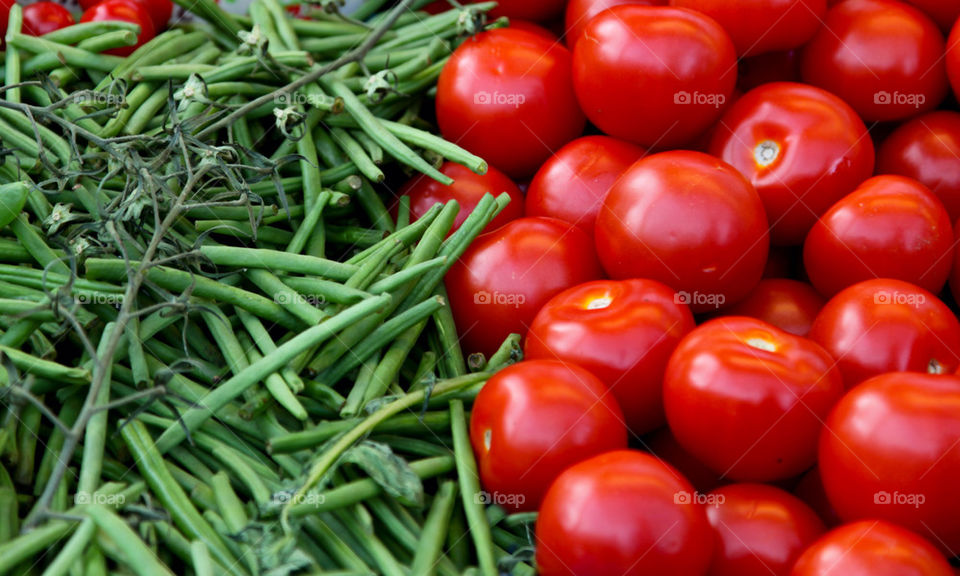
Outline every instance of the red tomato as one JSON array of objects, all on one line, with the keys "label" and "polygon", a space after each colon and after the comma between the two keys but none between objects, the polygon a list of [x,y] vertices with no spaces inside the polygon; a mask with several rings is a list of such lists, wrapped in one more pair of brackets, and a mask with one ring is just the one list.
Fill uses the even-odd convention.
[{"label": "red tomato", "polygon": [[556,34],[544,27],[530,21],[519,19],[511,19],[509,23],[509,27],[516,30],[520,30],[530,32],[540,36],[551,42],[558,42],[559,40]]},{"label": "red tomato", "polygon": [[[949,281],[950,290],[955,302],[960,302],[960,250],[955,249],[954,252],[953,266]],[[958,220],[955,229],[955,247],[960,241],[960,220]]]},{"label": "red tomato", "polygon": [[927,541],[912,532],[884,521],[865,520],[836,528],[819,539],[803,553],[792,570],[790,576],[952,576],[952,570],[942,555]]},{"label": "red tomato", "polygon": [[[173,3],[169,0],[131,0],[141,5],[149,14],[155,32],[158,32],[165,28],[172,15],[173,9]],[[79,0],[80,7],[85,11],[102,2],[102,0]],[[297,15],[296,8],[303,5],[298,4],[286,6],[287,11]]]},{"label": "red tomato", "polygon": [[675,468],[686,478],[687,478],[698,492],[705,493],[715,488],[720,484],[721,480],[716,473],[684,449],[676,440],[669,428],[665,426],[657,431],[645,436],[640,443],[650,453],[658,459]]},{"label": "red tomato", "polygon": [[948,37],[946,55],[945,59],[949,79],[955,98],[960,92],[960,19],[958,19],[958,24],[954,25]]},{"label": "red tomato", "polygon": [[576,42],[573,59],[573,80],[577,97],[588,118],[608,135],[631,141],[647,147],[672,148],[691,142],[718,119],[725,104],[731,99],[736,81],[736,57],[730,38],[716,22],[700,13],[680,8],[621,5],[605,11],[590,20],[583,34],[590,41]]},{"label": "red tomato", "polygon": [[771,227],[771,241],[778,245],[800,245],[807,232],[821,214],[872,174],[874,166],[874,147],[865,126],[853,110],[838,98],[818,88],[792,83],[775,83],[762,86],[744,95],[725,113],[709,147],[710,153],[733,165],[753,183],[763,202]]},{"label": "red tomato", "polygon": [[801,477],[794,489],[793,493],[802,500],[817,513],[820,519],[829,527],[833,527],[843,524],[827,497],[817,465]]},{"label": "red tomato", "polygon": [[667,0],[569,0],[566,6],[564,22],[566,34],[565,39],[566,44],[572,49],[576,42],[580,37],[589,21],[594,17],[605,10],[620,5],[662,6],[667,4]]},{"label": "red tomato", "polygon": [[728,32],[740,56],[751,56],[767,52],[797,48],[811,39],[821,25],[821,21],[827,10],[826,0],[740,0],[734,3],[727,0],[670,0],[671,5],[700,11],[714,19]]},{"label": "red tomato", "polygon": [[947,94],[947,79],[943,57],[945,45],[942,33],[928,17],[914,7],[890,0],[849,0],[836,5],[828,11],[823,26],[806,46],[802,58],[802,74],[805,82],[821,87],[843,98],[867,121],[901,120],[936,108]]},{"label": "red tomato", "polygon": [[795,50],[771,52],[739,60],[738,89],[742,91],[747,92],[764,84],[776,82],[800,82],[800,64],[799,51]]},{"label": "red tomato", "polygon": [[918,117],[902,124],[878,146],[876,170],[878,174],[896,174],[916,179],[929,188],[942,201],[950,216],[951,224],[960,218],[960,114],[950,111],[936,111]]},{"label": "red tomato", "polygon": [[622,281],[604,280],[587,283],[565,290],[546,303],[537,314],[527,335],[523,358],[555,358],[582,366],[598,377],[612,391],[624,413],[626,423],[633,434],[641,435],[665,424],[662,397],[662,378],[670,355],[677,344],[696,325],[688,307],[677,302],[676,291],[656,281],[635,279]]},{"label": "red tomato", "polygon": [[948,373],[957,369],[960,364],[960,323],[946,305],[930,292],[903,281],[887,279],[873,279],[856,284],[845,289],[830,299],[817,316],[809,337],[820,344],[835,358],[848,390],[875,375],[896,371]]},{"label": "red tomato", "polygon": [[76,23],[72,14],[62,5],[51,1],[42,1],[23,7],[22,14],[23,19],[22,26],[23,33],[36,36],[40,36],[71,25]]},{"label": "red tomato", "polygon": [[526,213],[530,216],[544,216],[557,218],[575,224],[592,236],[596,218],[603,200],[610,188],[630,166],[644,154],[644,150],[632,144],[604,136],[586,136],[568,143],[542,165],[531,182],[526,195]]},{"label": "red tomato", "polygon": [[762,204],[755,190],[733,167],[706,154],[688,151],[670,151],[646,157],[633,165],[611,189],[604,202],[597,220],[595,233],[597,249],[605,270],[613,278],[650,278],[664,283],[681,292],[681,296],[697,313],[740,301],[761,279],[769,247],[767,224]]},{"label": "red tomato", "polygon": [[918,182],[907,177],[883,175],[869,179],[853,192],[836,203],[810,230],[804,246],[804,264],[812,284],[823,294],[829,297],[846,287],[861,281],[879,277],[905,280],[936,294],[944,287],[953,265],[953,233],[949,216],[943,205],[930,190]]},{"label": "red tomato", "polygon": [[906,2],[915,6],[921,10],[934,20],[940,28],[945,34],[949,32],[951,28],[960,16],[960,3],[951,1],[935,0],[905,0]]},{"label": "red tomato", "polygon": [[510,512],[536,510],[550,483],[569,466],[603,452],[627,448],[627,432],[621,411],[613,397],[596,377],[582,367],[553,360],[530,360],[511,365],[491,377],[477,396],[470,416],[470,438],[477,460],[481,483],[490,502],[499,504]]},{"label": "red tomato", "polygon": [[529,176],[556,150],[582,133],[586,121],[576,102],[571,76],[571,54],[564,46],[527,31],[505,28],[481,33],[472,37],[459,46],[443,69],[438,81],[436,103],[437,121],[444,137],[475,153],[514,178]]},{"label": "red tomato", "polygon": [[825,527],[814,511],[793,495],[774,487],[761,484],[733,484],[716,489],[710,494],[715,504],[706,508],[708,519],[715,533],[718,544],[707,576],[787,576],[796,560],[810,544],[825,532]]},{"label": "red tomato", "polygon": [[117,20],[129,22],[139,25],[141,30],[135,45],[108,50],[106,53],[121,56],[126,56],[130,54],[137,48],[152,39],[155,35],[155,30],[149,13],[141,4],[131,0],[104,0],[84,12],[80,22],[113,21]]},{"label": "red tomato", "polygon": [[648,454],[632,451],[617,451],[594,457],[569,468],[552,484],[543,501],[536,524],[536,560],[540,576],[641,576],[666,574],[697,576],[705,574],[710,561],[713,539],[703,506],[694,501],[694,488],[677,471]]},{"label": "red tomato", "polygon": [[678,442],[692,454],[724,477],[742,481],[771,481],[796,476],[813,465],[816,459],[817,441],[823,419],[843,394],[843,383],[832,359],[826,351],[810,340],[790,334],[760,320],[744,317],[723,317],[703,323],[682,340],[670,358],[664,380],[664,403],[668,423]]},{"label": "red tomato", "polygon": [[496,196],[506,192],[512,200],[488,226],[486,230],[492,231],[511,221],[523,216],[523,196],[520,190],[510,178],[495,168],[489,166],[486,173],[482,175],[476,174],[464,166],[451,162],[445,162],[439,171],[455,180],[448,187],[425,175],[418,175],[407,182],[399,191],[400,196],[410,196],[410,211],[411,221],[417,220],[430,210],[435,204],[456,200],[461,207],[450,233],[458,229],[486,193]]},{"label": "red tomato", "polygon": [[0,0],[0,48],[2,48],[4,44],[4,39],[8,23],[9,8],[16,3],[14,0]]},{"label": "red tomato", "polygon": [[510,333],[525,334],[537,311],[553,296],[569,287],[600,278],[602,273],[589,237],[579,229],[559,220],[548,218],[519,218],[494,231],[480,236],[451,268],[446,278],[449,299],[465,351],[492,354]]},{"label": "red tomato", "polygon": [[754,289],[741,301],[725,311],[725,315],[734,316],[746,316],[762,320],[792,334],[804,337],[808,335],[814,320],[826,301],[813,287],[806,283],[788,279],[773,278],[761,280]]},{"label": "red tomato", "polygon": [[847,394],[830,415],[825,424],[830,433],[823,434],[820,441],[819,456],[821,474],[828,498],[843,520],[882,519],[899,524],[919,533],[936,535],[935,542],[946,551],[960,549],[960,525],[955,521],[960,513],[960,501],[956,493],[956,481],[960,471],[960,376],[920,374],[902,372],[882,374],[865,382]]},{"label": "red tomato", "polygon": [[[504,17],[536,21],[548,20],[562,13],[564,0],[498,0],[498,6],[488,13],[490,19]],[[445,0],[436,0],[422,9],[434,15],[454,8]],[[470,0],[461,2],[461,4],[477,3],[485,0]]]}]

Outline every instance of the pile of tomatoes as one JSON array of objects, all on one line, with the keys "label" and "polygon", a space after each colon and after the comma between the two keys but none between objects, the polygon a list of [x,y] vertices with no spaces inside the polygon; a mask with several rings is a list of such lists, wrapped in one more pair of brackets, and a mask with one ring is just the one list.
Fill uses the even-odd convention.
[{"label": "pile of tomatoes", "polygon": [[673,0],[669,3],[643,0],[504,0],[495,15],[515,18],[510,28],[487,31],[461,44],[443,71],[436,94],[436,119],[443,136],[486,158],[492,167],[483,177],[451,164],[443,170],[457,181],[448,188],[418,177],[403,188],[415,217],[437,202],[455,199],[468,211],[484,193],[509,194],[513,201],[450,271],[446,287],[465,351],[491,355],[511,332],[523,335],[524,360],[497,373],[479,394],[471,416],[471,438],[487,500],[511,512],[536,511],[536,559],[541,575],[895,576],[948,574],[960,548],[960,332],[955,302],[960,293],[960,133],[960,2],[869,0]]}]

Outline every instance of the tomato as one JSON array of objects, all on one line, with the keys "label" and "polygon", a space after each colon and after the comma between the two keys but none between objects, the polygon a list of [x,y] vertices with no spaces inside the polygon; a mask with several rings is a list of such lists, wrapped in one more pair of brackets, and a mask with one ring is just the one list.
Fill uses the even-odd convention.
[{"label": "tomato", "polygon": [[698,576],[704,575],[710,562],[713,540],[703,505],[695,501],[696,494],[689,482],[670,466],[645,453],[633,451],[616,451],[597,456],[573,466],[560,475],[549,489],[541,506],[536,524],[536,560],[540,576],[639,576],[667,574]]},{"label": "tomato", "polygon": [[800,82],[800,66],[799,51],[795,50],[770,52],[747,58],[741,59],[739,63],[738,80],[738,89],[745,92],[765,84],[776,82]]},{"label": "tomato", "polygon": [[556,150],[582,133],[585,121],[573,91],[570,52],[563,46],[531,32],[503,27],[471,37],[459,46],[443,69],[438,81],[436,104],[437,120],[443,136],[471,151],[514,178],[529,176]]},{"label": "tomato", "polygon": [[724,477],[742,481],[771,481],[796,476],[813,465],[816,459],[817,441],[823,419],[843,394],[843,383],[832,359],[826,351],[810,340],[790,334],[760,320],[744,317],[723,317],[706,322],[695,329],[680,342],[669,361],[664,379],[664,404],[668,423],[678,442],[693,455]]},{"label": "tomato", "polygon": [[671,151],[648,156],[634,164],[611,189],[604,201],[598,216],[595,233],[597,250],[606,272],[613,278],[648,278],[660,281],[681,292],[681,297],[698,313],[736,302],[748,294],[761,278],[768,251],[767,223],[759,197],[751,185],[731,166],[703,153],[688,151]]},{"label": "tomato", "polygon": [[122,47],[109,50],[104,53],[122,56],[126,56],[130,54],[137,48],[152,39],[155,35],[155,31],[149,12],[139,3],[129,0],[105,0],[84,11],[80,22],[112,21],[116,20],[130,22],[140,26],[141,31],[137,38],[137,43],[132,46]]},{"label": "tomato", "polygon": [[820,439],[819,456],[821,474],[828,498],[842,518],[848,521],[871,518],[888,520],[920,533],[936,535],[935,541],[945,550],[960,550],[960,526],[956,521],[960,508],[960,501],[956,496],[956,480],[960,470],[960,376],[900,372],[883,374],[866,381],[845,396],[826,421],[827,432]]},{"label": "tomato", "polygon": [[605,10],[616,6],[625,5],[661,6],[667,4],[667,0],[569,0],[566,5],[564,22],[565,28],[565,42],[572,49],[576,42],[580,37],[589,21],[594,17]]},{"label": "tomato", "polygon": [[23,7],[22,14],[23,19],[22,26],[23,33],[36,36],[40,36],[71,25],[76,23],[72,14],[62,5],[51,1],[42,1]]},{"label": "tomato", "polygon": [[746,316],[762,320],[787,332],[800,336],[807,336],[818,313],[826,301],[813,287],[806,283],[788,279],[772,278],[761,280],[753,290],[743,300],[724,311],[725,315],[736,316]]},{"label": "tomato", "polygon": [[[955,302],[960,302],[960,250],[955,249],[954,253],[953,266],[949,281],[950,290]],[[960,221],[957,221],[958,226],[955,227],[955,247],[960,241]]]},{"label": "tomato", "polygon": [[481,483],[489,502],[497,503],[510,512],[536,510],[550,483],[567,467],[600,453],[627,448],[627,433],[621,410],[602,382],[584,368],[554,360],[530,360],[511,365],[492,376],[477,396],[470,416],[470,438],[477,461]]},{"label": "tomato", "polygon": [[578,225],[592,236],[595,222],[603,200],[610,188],[630,166],[644,154],[644,150],[632,144],[604,136],[586,136],[568,143],[542,165],[531,182],[526,195],[526,215],[554,217]]},{"label": "tomato", "polygon": [[634,5],[620,5],[605,11],[590,20],[583,33],[585,41],[576,43],[573,56],[573,80],[577,97],[588,118],[608,135],[634,142],[647,147],[672,148],[691,142],[718,119],[725,104],[731,99],[736,81],[736,55],[729,37],[715,21],[695,11],[677,8]]},{"label": "tomato", "polygon": [[948,38],[945,58],[949,81],[951,85],[954,95],[960,94],[960,19],[958,19],[958,23],[953,26]]},{"label": "tomato", "polygon": [[540,36],[551,42],[558,42],[559,40],[558,36],[553,32],[542,26],[530,21],[518,19],[511,19],[509,23],[509,27],[516,30],[520,30],[530,32]]},{"label": "tomato", "polygon": [[4,39],[8,23],[9,10],[16,2],[13,0],[0,0],[0,47],[3,47],[4,43]]},{"label": "tomato", "polygon": [[[498,0],[498,6],[488,13],[490,19],[505,16],[509,18],[514,18],[537,21],[548,20],[562,13],[564,0]],[[454,8],[445,0],[438,0],[428,5],[423,9],[432,14],[443,12]],[[485,0],[461,1],[461,4],[477,3]]]},{"label": "tomato", "polygon": [[523,196],[520,190],[510,178],[495,168],[489,167],[485,174],[479,175],[459,164],[452,162],[444,162],[439,171],[453,179],[454,183],[448,186],[424,175],[415,176],[400,189],[399,196],[409,196],[411,221],[417,220],[430,210],[435,204],[456,200],[461,207],[451,232],[460,227],[485,194],[489,193],[495,196],[505,193],[511,197],[510,202],[487,227],[488,232],[494,230],[513,220],[523,216]]},{"label": "tomato", "polygon": [[807,504],[810,508],[814,510],[822,521],[829,527],[834,527],[843,523],[828,500],[819,470],[819,466],[815,466],[802,476],[792,492]]},{"label": "tomato", "polygon": [[956,370],[960,364],[960,323],[946,305],[930,292],[903,281],[887,279],[875,279],[858,283],[843,290],[829,300],[815,319],[809,337],[820,344],[836,359],[847,388],[852,388],[870,377],[888,372],[898,371],[947,373]]},{"label": "tomato", "polygon": [[943,205],[930,190],[915,180],[900,176],[883,175],[869,179],[853,192],[836,203],[810,230],[804,246],[804,264],[812,284],[823,294],[829,297],[857,282],[878,277],[899,279],[912,283],[937,294],[945,285],[953,264],[953,233],[950,218]]},{"label": "tomato", "polygon": [[824,88],[844,99],[867,121],[883,121],[904,119],[936,108],[947,94],[947,79],[943,57],[945,46],[943,35],[929,18],[914,7],[890,0],[849,0],[836,5],[828,10],[823,26],[806,46],[802,58],[802,75],[805,82]]},{"label": "tomato", "polygon": [[866,520],[839,527],[825,534],[804,552],[793,568],[790,576],[949,576],[954,573],[942,555],[927,541],[912,532],[884,521]]},{"label": "tomato", "polygon": [[921,10],[937,23],[942,32],[946,34],[950,32],[951,28],[960,16],[960,3],[940,0],[903,0],[915,6]]},{"label": "tomato", "polygon": [[536,313],[550,298],[567,288],[602,277],[602,273],[589,237],[579,229],[559,220],[548,218],[519,218],[494,231],[480,236],[451,268],[446,277],[448,296],[465,352],[492,354],[510,333],[525,334]]},{"label": "tomato", "polygon": [[706,507],[708,519],[714,531],[718,545],[715,550],[708,576],[787,576],[799,555],[826,530],[824,525],[813,510],[793,495],[774,487],[761,484],[733,484],[716,489],[711,493],[713,504]]},{"label": "tomato", "polygon": [[827,10],[826,0],[741,0],[733,3],[728,0],[670,0],[671,5],[700,11],[714,19],[728,32],[740,56],[750,56],[775,51],[797,48],[812,38],[821,25],[821,21]]},{"label": "tomato", "polygon": [[670,355],[678,343],[696,324],[688,307],[677,302],[676,291],[656,281],[635,279],[621,281],[605,280],[590,282],[570,288],[554,297],[541,308],[530,327],[525,343],[524,358],[555,358],[580,365],[598,377],[611,390],[623,411],[626,423],[633,434],[641,435],[665,424],[662,399],[662,378]]},{"label": "tomato", "polygon": [[[173,9],[173,4],[171,0],[130,0],[139,4],[148,12],[155,31],[158,32],[165,28],[172,15]],[[79,0],[80,7],[85,11],[102,2],[102,0]],[[299,4],[286,6],[287,11],[296,15],[298,14],[297,7],[303,7]]]},{"label": "tomato", "polygon": [[937,111],[917,117],[900,125],[878,146],[876,170],[878,174],[895,174],[914,178],[929,188],[942,201],[950,216],[951,224],[960,218],[960,114],[950,111]]},{"label": "tomato", "polygon": [[771,241],[778,245],[800,245],[807,232],[821,214],[872,174],[874,166],[874,146],[865,126],[852,109],[838,98],[818,88],[792,83],[773,83],[756,88],[742,97],[725,113],[709,147],[710,153],[733,165],[752,182],[763,201],[771,227]]}]

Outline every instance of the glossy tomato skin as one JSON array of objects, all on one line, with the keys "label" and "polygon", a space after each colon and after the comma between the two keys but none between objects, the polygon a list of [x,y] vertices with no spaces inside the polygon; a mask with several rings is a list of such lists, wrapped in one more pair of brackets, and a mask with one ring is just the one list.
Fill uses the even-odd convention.
[{"label": "glossy tomato skin", "polygon": [[947,94],[947,79],[943,57],[945,45],[942,33],[926,15],[912,6],[890,0],[853,0],[841,2],[828,11],[822,27],[804,49],[802,60],[802,74],[804,81],[832,92],[845,100],[867,121],[901,120],[936,108]]},{"label": "glossy tomato skin", "polygon": [[154,27],[155,31],[159,32],[166,27],[172,15],[173,9],[173,2],[170,0],[135,0],[141,3],[150,15],[151,21]]},{"label": "glossy tomato skin", "polygon": [[765,482],[793,477],[812,466],[816,459],[817,441],[823,420],[843,393],[843,383],[830,355],[814,342],[788,333],[757,319],[742,317],[723,317],[703,323],[683,339],[670,358],[664,380],[664,403],[668,424],[682,446],[718,473],[733,480]]},{"label": "glossy tomato skin", "polygon": [[582,133],[585,120],[574,95],[571,74],[571,54],[566,48],[537,34],[522,30],[504,28],[484,32],[472,37],[459,46],[443,69],[438,81],[436,104],[437,120],[443,136],[478,155],[513,178],[531,176],[553,151]]},{"label": "glossy tomato skin", "polygon": [[680,8],[621,5],[600,13],[587,24],[582,41],[575,44],[573,59],[573,79],[577,97],[588,119],[608,135],[630,141],[646,147],[673,148],[692,142],[719,118],[724,106],[731,100],[736,81],[736,63],[733,45],[726,33],[715,21],[697,12]]},{"label": "glossy tomato skin", "polygon": [[633,451],[616,451],[597,456],[569,468],[551,485],[541,506],[536,526],[536,560],[540,576],[643,576],[651,574],[668,574],[698,576],[706,574],[713,546],[711,531],[703,505],[693,500],[694,488],[675,469],[645,453]]},{"label": "glossy tomato skin", "polygon": [[874,147],[865,125],[852,109],[837,97],[815,87],[792,83],[771,83],[752,90],[739,99],[725,114],[709,145],[709,152],[734,166],[755,186],[763,202],[771,227],[771,242],[777,245],[800,245],[819,215],[873,174],[875,159]]},{"label": "glossy tomato skin", "polygon": [[653,280],[632,279],[623,281],[603,280],[585,283],[568,289],[554,297],[541,308],[531,325],[525,341],[524,358],[543,359],[555,358],[582,366],[598,377],[613,394],[624,413],[626,424],[634,435],[641,435],[665,424],[662,397],[662,378],[670,355],[678,343],[696,324],[687,305],[678,303],[673,289]]},{"label": "glossy tomato skin", "polygon": [[108,50],[105,53],[121,56],[128,56],[137,48],[151,39],[156,35],[149,12],[142,5],[132,0],[105,0],[84,11],[80,21],[85,22],[108,21],[119,20],[137,24],[141,29],[136,45]]},{"label": "glossy tomato skin", "polygon": [[525,334],[539,309],[552,297],[566,288],[603,277],[591,240],[584,232],[562,221],[549,218],[519,218],[494,231],[480,236],[451,268],[446,277],[448,295],[465,353],[481,352],[487,355],[493,354],[510,333]]},{"label": "glossy tomato skin", "polygon": [[38,36],[75,24],[75,20],[72,14],[62,5],[51,1],[42,1],[23,7],[22,15],[23,19],[22,28],[23,33]]},{"label": "glossy tomato skin", "polygon": [[960,113],[949,111],[936,111],[915,118],[898,126],[877,148],[877,174],[897,174],[915,179],[929,188],[942,201],[950,216],[951,224],[960,218]]},{"label": "glossy tomato skin", "polygon": [[743,300],[723,312],[727,316],[745,316],[760,319],[785,331],[800,336],[807,336],[818,313],[827,300],[807,283],[783,278],[764,278],[757,285]]},{"label": "glossy tomato skin", "polygon": [[946,305],[930,292],[903,281],[888,279],[875,279],[858,283],[843,290],[828,301],[815,319],[809,337],[821,345],[836,359],[846,387],[851,388],[876,375],[894,371],[927,372],[932,369],[943,373],[954,372],[960,363],[960,323]]},{"label": "glossy tomato skin", "polygon": [[511,179],[495,168],[489,167],[484,175],[476,174],[462,165],[452,162],[444,162],[439,171],[453,179],[454,183],[448,186],[424,175],[418,175],[409,180],[399,191],[400,196],[410,196],[410,220],[414,221],[422,217],[436,204],[456,200],[460,209],[450,233],[458,229],[474,209],[485,194],[489,193],[496,197],[503,193],[508,194],[511,199],[509,203],[484,230],[493,231],[509,222],[523,216],[523,194]]},{"label": "glossy tomato skin", "polygon": [[918,8],[935,21],[944,34],[948,34],[960,15],[960,3],[938,0],[906,0],[906,2]]},{"label": "glossy tomato skin", "polygon": [[945,58],[949,81],[955,96],[960,93],[960,19],[958,23],[954,24],[948,37]]},{"label": "glossy tomato skin", "polygon": [[734,2],[727,0],[670,0],[671,5],[700,11],[714,19],[727,31],[737,50],[738,56],[752,56],[773,51],[793,49],[803,45],[816,33],[827,10],[826,0],[750,0]]},{"label": "glossy tomato skin", "polygon": [[16,3],[14,0],[0,0],[0,47],[4,47],[4,38],[7,31],[9,10],[12,5]]},{"label": "glossy tomato skin", "polygon": [[681,298],[697,313],[736,303],[750,292],[761,278],[769,247],[766,219],[760,199],[753,187],[731,166],[703,153],[688,151],[671,151],[648,156],[634,164],[610,190],[598,216],[595,232],[597,250],[604,268],[611,278],[648,278],[660,281],[681,292]]},{"label": "glossy tomato skin", "polygon": [[789,576],[950,576],[953,572],[944,557],[926,540],[914,533],[886,521],[864,520],[839,527],[827,533],[810,546],[798,560]]},{"label": "glossy tomato skin", "polygon": [[803,257],[806,271],[814,287],[828,298],[854,283],[878,277],[905,280],[936,294],[944,287],[953,265],[953,232],[949,215],[941,202],[930,190],[915,180],[900,176],[883,175],[871,178],[838,202],[812,227],[805,241]]},{"label": "glossy tomato skin", "polygon": [[564,22],[565,28],[565,42],[572,49],[576,42],[582,34],[586,26],[592,18],[605,10],[615,6],[624,5],[662,6],[667,4],[667,0],[569,0],[566,5]]},{"label": "glossy tomato skin", "polygon": [[788,576],[795,561],[809,545],[825,532],[825,526],[813,510],[792,494],[765,484],[733,484],[718,488],[711,493],[713,505],[708,505],[706,510],[708,519],[715,533],[717,543],[708,576]]},{"label": "glossy tomato skin", "polygon": [[843,520],[882,519],[902,525],[918,533],[932,533],[945,551],[960,549],[960,526],[955,521],[960,511],[960,501],[956,496],[956,479],[960,472],[960,376],[905,373],[882,374],[863,383],[844,397],[827,419],[826,426],[832,432],[821,437],[819,451],[821,474],[828,498]]},{"label": "glossy tomato skin", "polygon": [[470,438],[477,461],[482,488],[490,495],[489,501],[499,504],[509,512],[536,510],[550,483],[567,467],[600,453],[627,448],[627,433],[622,414],[615,400],[596,377],[582,367],[553,360],[530,360],[511,365],[491,377],[478,394],[470,416]]},{"label": "glossy tomato skin", "polygon": [[575,224],[592,236],[596,218],[603,200],[610,188],[633,163],[642,157],[645,151],[636,145],[605,136],[586,136],[568,143],[542,165],[531,182],[526,194],[526,214],[530,216],[543,216],[557,218]]}]

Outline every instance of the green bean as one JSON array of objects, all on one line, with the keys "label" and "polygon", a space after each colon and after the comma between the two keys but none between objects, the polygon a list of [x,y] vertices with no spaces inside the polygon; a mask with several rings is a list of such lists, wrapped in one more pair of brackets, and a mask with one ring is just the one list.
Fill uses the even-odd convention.
[{"label": "green bean", "polygon": [[21,95],[19,87],[12,87],[21,83],[21,53],[12,42],[14,36],[19,35],[21,31],[23,21],[22,8],[18,5],[9,6],[9,11],[6,31],[5,76],[5,85],[11,87],[6,89],[2,96],[9,102],[20,102]]},{"label": "green bean", "polygon": [[[77,43],[76,48],[95,53],[100,53],[114,48],[135,45],[138,32],[123,29],[106,32],[100,35],[89,38]],[[57,68],[63,64],[58,53],[50,52],[44,52],[36,55],[26,61],[21,69],[24,75],[34,75],[39,72],[48,71]],[[100,24],[95,21],[83,24]],[[49,40],[49,34],[42,37]]]},{"label": "green bean", "polygon": [[103,535],[113,543],[115,551],[121,562],[140,576],[174,576],[172,572],[158,560],[155,555],[130,527],[111,510],[99,504],[92,504],[85,509],[86,513],[94,522]]},{"label": "green bean", "polygon": [[192,563],[196,576],[214,576],[214,566],[210,554],[209,549],[203,541],[199,540],[193,540],[190,546]]},{"label": "green bean", "polygon": [[364,149],[347,131],[340,128],[332,128],[329,133],[337,144],[349,159],[357,166],[358,170],[368,178],[376,182],[381,182],[385,179],[385,175],[376,165]]},{"label": "green bean", "polygon": [[[348,509],[338,509],[332,513],[340,520],[347,530],[361,545],[370,555],[380,574],[384,576],[406,576],[407,572],[393,556],[376,534],[363,529]],[[357,504],[358,509],[363,505]]]},{"label": "green bean", "polygon": [[17,493],[15,489],[7,486],[0,486],[0,545],[14,539],[19,531],[19,523]]},{"label": "green bean", "polygon": [[487,519],[482,501],[475,496],[480,493],[479,478],[475,458],[470,444],[463,404],[460,400],[453,400],[450,404],[451,417],[457,473],[461,488],[461,502],[465,512],[471,536],[474,542],[480,567],[480,571],[483,576],[499,576],[494,555],[490,526]]},{"label": "green bean", "polygon": [[360,206],[366,213],[373,225],[375,229],[393,233],[395,228],[394,222],[387,209],[380,197],[375,191],[368,181],[362,179],[360,189],[356,191],[355,196]]},{"label": "green bean", "polygon": [[280,251],[208,245],[200,247],[200,253],[216,265],[249,268],[260,268],[291,273],[317,276],[338,281],[346,281],[357,271],[357,267],[330,260],[318,258],[312,256],[288,254]]},{"label": "green bean", "polygon": [[[293,238],[287,247],[285,252],[296,254],[302,252],[307,242],[313,235],[317,226],[321,226],[321,234],[323,225],[321,221],[321,217],[324,210],[329,202],[332,195],[328,190],[318,192],[312,206],[307,213],[305,218],[298,228]],[[310,141],[312,145],[312,137]]]},{"label": "green bean", "polygon": [[21,34],[12,34],[8,40],[8,45],[36,54],[42,54],[48,52],[59,54],[65,64],[69,66],[90,70],[96,70],[108,73],[126,60],[116,56],[100,54],[74,47],[47,40],[43,38]]},{"label": "green bean", "polygon": [[70,275],[70,270],[53,251],[49,248],[33,225],[27,223],[26,214],[22,214],[10,223],[10,227],[20,242],[41,266],[53,272],[64,275]]},{"label": "green bean", "polygon": [[79,367],[70,367],[51,361],[38,358],[12,347],[0,345],[0,351],[19,369],[29,374],[44,378],[59,380],[67,384],[85,384],[89,383],[91,376],[87,369]]},{"label": "green bean", "polygon": [[33,484],[36,459],[36,448],[39,437],[42,420],[42,414],[35,405],[29,405],[22,410],[20,417],[20,429],[18,447],[17,469],[14,476],[17,483],[24,485]]},{"label": "green bean", "polygon": [[410,568],[411,573],[424,576],[432,576],[442,552],[447,528],[454,506],[457,493],[457,487],[455,482],[450,481],[442,483],[432,505],[423,528],[419,545]]},{"label": "green bean", "polygon": [[[299,420],[307,420],[308,414],[306,410],[293,393],[280,373],[275,373],[268,376],[264,381],[264,386],[277,403],[285,409],[292,415]],[[240,334],[241,341],[244,345],[251,363],[262,359],[262,355],[255,349],[254,345],[250,339],[246,334]]]},{"label": "green bean", "polygon": [[249,518],[240,499],[233,490],[228,476],[221,470],[213,477],[211,482],[218,509],[231,534],[238,534],[249,524]]},{"label": "green bean", "polygon": [[305,296],[292,289],[269,271],[262,269],[251,269],[246,272],[245,276],[265,293],[270,296],[287,311],[309,326],[319,324],[328,316],[324,312],[313,306]]},{"label": "green bean", "polygon": [[24,155],[23,162],[30,164],[35,164],[40,154],[40,147],[34,138],[26,135],[22,133],[1,118],[0,119],[0,132],[5,137],[3,142]]},{"label": "green bean", "polygon": [[300,43],[297,34],[293,27],[288,13],[277,0],[260,0],[272,18],[282,45],[286,50],[300,50]]},{"label": "green bean", "polygon": [[[84,434],[82,460],[77,488],[78,493],[92,493],[99,484],[106,441],[108,421],[108,410],[99,410],[88,420]],[[108,344],[117,325],[109,322],[104,328],[97,351],[97,357],[94,368],[99,384],[91,406],[100,408],[109,402],[110,396],[111,371],[113,364],[112,358],[107,357],[108,351]]]}]

